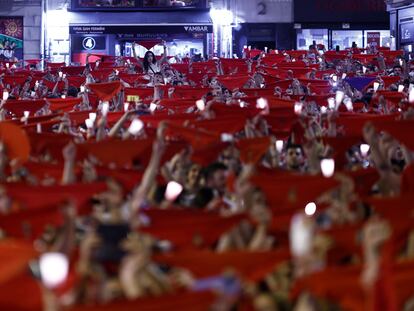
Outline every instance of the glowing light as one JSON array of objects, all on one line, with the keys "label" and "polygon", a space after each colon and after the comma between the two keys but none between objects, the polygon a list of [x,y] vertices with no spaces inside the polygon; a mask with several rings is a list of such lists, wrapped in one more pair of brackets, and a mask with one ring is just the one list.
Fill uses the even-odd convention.
[{"label": "glowing light", "polygon": [[196,101],[196,107],[199,109],[197,110],[204,111],[205,109],[205,104],[204,100],[201,99]]},{"label": "glowing light", "polygon": [[86,119],[85,122],[85,124],[88,129],[92,129],[94,125],[94,122],[90,119]]},{"label": "glowing light", "polygon": [[221,136],[221,141],[224,142],[230,142],[234,141],[234,138],[232,134],[226,133],[222,133]]},{"label": "glowing light", "polygon": [[300,102],[296,102],[294,105],[294,110],[295,114],[300,115],[302,112],[303,108],[303,104]]},{"label": "glowing light", "polygon": [[24,111],[24,117],[27,119],[29,117],[30,113],[30,111]]},{"label": "glowing light", "polygon": [[256,104],[256,108],[261,109],[265,109],[268,105],[268,101],[264,98],[259,98],[258,100],[257,98]]},{"label": "glowing light", "polygon": [[409,103],[414,103],[414,88],[412,88],[409,93],[408,99],[409,101]]},{"label": "glowing light", "polygon": [[93,122],[95,122],[96,118],[97,114],[96,116],[96,113],[89,113],[89,119]]},{"label": "glowing light", "polygon": [[313,202],[308,203],[305,207],[305,214],[308,216],[313,216],[315,213],[317,209],[317,207],[315,203]]},{"label": "glowing light", "polygon": [[109,110],[109,103],[107,102],[103,102],[101,111],[103,116],[106,117],[107,114]]},{"label": "glowing light", "polygon": [[180,184],[174,181],[172,181],[168,183],[167,186],[165,193],[165,199],[169,201],[173,201],[179,196],[183,189],[183,186]]},{"label": "glowing light", "polygon": [[328,178],[333,176],[335,169],[335,163],[334,159],[322,159],[320,164],[321,168],[321,173],[322,171],[323,176]]},{"label": "glowing light", "polygon": [[155,103],[151,103],[149,108],[151,112],[153,112],[157,109],[157,105]]},{"label": "glowing light", "polygon": [[64,254],[55,252],[51,252],[49,253],[45,253],[41,255],[39,262],[40,270],[42,281],[47,288],[53,288],[59,285],[66,280],[68,273],[69,267],[69,263],[68,259]]},{"label": "glowing light", "polygon": [[304,215],[295,215],[292,219],[290,229],[290,247],[292,255],[298,257],[306,255],[309,253],[312,247],[312,229],[308,223],[307,225],[306,219]]},{"label": "glowing light", "polygon": [[140,119],[136,118],[131,123],[128,129],[128,132],[133,135],[136,135],[143,129],[144,125],[144,124]]},{"label": "glowing light", "polygon": [[231,11],[224,9],[217,9],[214,8],[210,9],[210,15],[214,24],[225,25],[231,25],[231,24],[233,21],[233,14]]},{"label": "glowing light", "polygon": [[361,144],[360,147],[360,151],[362,156],[365,157],[366,157],[370,149],[370,146],[367,144]]},{"label": "glowing light", "polygon": [[280,153],[283,149],[284,144],[283,140],[276,140],[276,150]]}]

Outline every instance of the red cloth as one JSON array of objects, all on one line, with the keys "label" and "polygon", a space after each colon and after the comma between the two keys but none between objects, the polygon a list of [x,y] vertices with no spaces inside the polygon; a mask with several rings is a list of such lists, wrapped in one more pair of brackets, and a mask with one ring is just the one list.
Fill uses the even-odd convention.
[{"label": "red cloth", "polygon": [[68,67],[64,67],[61,69],[62,73],[69,75],[67,76],[72,76],[81,75],[85,69],[85,66],[66,66]]},{"label": "red cloth", "polygon": [[257,138],[252,138],[244,139],[237,141],[236,145],[240,152],[240,160],[245,163],[251,163],[256,164],[267,151],[270,147],[271,141],[270,137],[261,137]]},{"label": "red cloth", "polygon": [[220,76],[218,77],[218,81],[228,89],[231,91],[235,90],[233,89],[241,88],[246,84],[250,77],[247,75],[242,75],[238,76]]},{"label": "red cloth", "polygon": [[100,83],[94,83],[88,84],[88,87],[103,101],[108,101],[112,99],[115,95],[121,91],[122,87],[122,84],[118,81],[114,81],[116,82]]},{"label": "red cloth", "polygon": [[203,149],[220,141],[220,134],[215,132],[210,132],[203,129],[199,129],[181,126],[172,123],[168,123],[167,132],[167,137],[177,137],[183,139],[192,145],[193,149]]},{"label": "red cloth", "polygon": [[95,157],[104,164],[107,165],[113,163],[119,166],[132,165],[133,161],[139,160],[141,164],[146,165],[150,157],[152,145],[152,139],[138,140],[124,140],[108,139],[98,142],[89,142],[78,145],[79,151],[79,157],[90,155]]},{"label": "red cloth", "polygon": [[20,86],[22,87],[26,81],[28,77],[28,75],[5,75],[2,79],[3,84],[7,86],[8,85],[12,86],[10,87]]},{"label": "red cloth", "polygon": [[209,92],[212,91],[208,88],[199,88],[185,87],[176,86],[178,87],[174,87],[173,99],[174,98],[180,99],[183,98],[191,98],[195,100],[197,100],[201,98]]},{"label": "red cloth", "polygon": [[169,210],[152,209],[144,212],[150,219],[150,225],[147,227],[140,227],[139,230],[150,234],[158,239],[171,241],[175,250],[179,250],[180,252],[184,249],[206,248],[210,248],[217,242],[221,235],[227,232],[247,217],[244,215],[239,215],[228,217],[221,217],[217,212],[208,212],[196,210],[175,209]]},{"label": "red cloth", "polygon": [[197,277],[207,277],[217,275],[222,273],[229,268],[233,269],[245,279],[252,281],[258,281],[264,278],[267,274],[271,272],[280,264],[286,261],[290,258],[290,253],[285,249],[277,251],[260,252],[242,251],[230,251],[222,253],[218,253],[209,251],[185,251],[164,255],[156,256],[155,261],[174,266],[183,267],[188,269]]},{"label": "red cloth", "polygon": [[74,107],[82,102],[82,98],[71,98],[69,97],[64,99],[62,98],[47,99],[50,105],[49,109],[53,112],[60,112],[58,111],[68,112],[74,110]]},{"label": "red cloth", "polygon": [[79,89],[81,85],[85,84],[86,80],[85,77],[81,76],[68,76],[67,78],[69,85],[69,86],[73,86]]},{"label": "red cloth", "polygon": [[148,50],[149,50],[155,46],[163,42],[160,40],[141,40],[137,42],[139,43],[138,44],[144,47]]}]

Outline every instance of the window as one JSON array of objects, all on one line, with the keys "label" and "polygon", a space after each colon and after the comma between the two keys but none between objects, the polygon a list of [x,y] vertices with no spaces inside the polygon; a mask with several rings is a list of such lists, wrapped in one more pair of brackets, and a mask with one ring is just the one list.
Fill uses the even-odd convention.
[{"label": "window", "polygon": [[368,30],[364,32],[364,47],[368,47],[368,43],[375,44],[376,44],[383,47],[389,47],[391,46],[391,42],[390,31],[388,30]]},{"label": "window", "polygon": [[356,46],[362,48],[363,46],[363,31],[361,30],[335,30],[333,31],[332,32],[332,48],[339,46],[341,50],[343,50],[347,48],[351,48],[354,42]]},{"label": "window", "polygon": [[300,50],[306,50],[313,44],[314,40],[316,44],[323,44],[327,49],[328,47],[328,30],[326,29],[300,29],[298,30],[297,31],[297,49]]}]

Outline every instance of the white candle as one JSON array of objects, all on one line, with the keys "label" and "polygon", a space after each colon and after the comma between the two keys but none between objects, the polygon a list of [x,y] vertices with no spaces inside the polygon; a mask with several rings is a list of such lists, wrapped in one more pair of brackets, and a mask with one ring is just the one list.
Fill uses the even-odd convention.
[{"label": "white candle", "polygon": [[65,281],[67,277],[69,269],[69,263],[68,259],[64,254],[56,252],[51,252],[49,253],[45,253],[41,255],[39,262],[40,272],[42,281],[45,286],[49,288],[53,288],[59,285]]},{"label": "white candle", "polygon": [[268,102],[267,99],[263,98],[259,98],[258,100],[257,98],[256,104],[256,108],[260,109],[264,109],[268,106]]},{"label": "white candle", "polygon": [[305,214],[308,216],[313,216],[315,213],[317,209],[317,207],[315,203],[313,202],[309,202],[305,207]]},{"label": "white candle", "polygon": [[165,199],[172,202],[173,201],[179,196],[183,189],[183,186],[180,184],[174,181],[172,181],[168,183],[167,186],[165,193]]},{"label": "white candle", "polygon": [[89,113],[89,119],[93,122],[95,122],[97,114],[95,113]]},{"label": "white candle", "polygon": [[144,124],[140,119],[136,118],[131,123],[128,129],[128,132],[132,135],[136,135],[143,129],[144,125]]},{"label": "white candle", "polygon": [[294,105],[294,110],[295,114],[299,115],[300,114],[302,113],[303,105],[301,102],[296,102]]},{"label": "white candle", "polygon": [[334,159],[322,159],[320,164],[321,168],[321,173],[322,171],[323,176],[328,178],[333,176],[335,169],[335,163]]},{"label": "white candle", "polygon": [[85,124],[88,129],[92,129],[93,127],[94,122],[90,119],[86,119],[85,122]]},{"label": "white candle", "polygon": [[360,151],[362,156],[365,157],[366,157],[369,151],[370,147],[368,144],[361,144],[360,147]]},{"label": "white candle", "polygon": [[2,99],[5,100],[7,100],[9,96],[9,92],[5,90],[4,89]]},{"label": "white candle", "polygon": [[279,153],[282,152],[284,144],[283,140],[276,140],[276,149]]},{"label": "white candle", "polygon": [[205,103],[204,100],[201,99],[196,101],[196,107],[199,109],[197,110],[204,111],[205,107]]},{"label": "white candle", "polygon": [[109,110],[109,103],[107,102],[103,102],[102,106],[102,110],[101,111],[103,116],[106,116]]}]

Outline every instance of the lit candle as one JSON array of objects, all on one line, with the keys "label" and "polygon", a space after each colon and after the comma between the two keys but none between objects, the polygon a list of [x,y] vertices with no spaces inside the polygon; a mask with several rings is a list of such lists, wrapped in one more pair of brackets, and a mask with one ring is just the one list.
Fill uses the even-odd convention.
[{"label": "lit candle", "polygon": [[94,122],[90,119],[86,119],[85,122],[85,124],[88,129],[92,129],[93,127]]},{"label": "lit candle", "polygon": [[366,157],[369,151],[370,147],[368,144],[361,144],[360,147],[360,151],[362,156],[365,157]]},{"label": "lit candle", "polygon": [[103,116],[105,117],[107,114],[109,110],[109,103],[107,102],[103,102],[102,106],[102,110],[101,111]]},{"label": "lit candle", "polygon": [[59,285],[65,281],[67,277],[69,269],[69,263],[68,259],[64,254],[56,252],[46,253],[42,254],[39,261],[39,265],[41,277],[42,281],[45,286],[49,288],[53,288]]},{"label": "lit candle", "polygon": [[294,110],[295,114],[300,115],[302,113],[303,105],[301,102],[296,102],[294,105]]},{"label": "lit candle", "polygon": [[95,113],[89,113],[89,119],[93,122],[95,122],[97,114]]},{"label": "lit candle", "polygon": [[268,101],[264,98],[259,98],[258,100],[257,98],[256,104],[256,108],[261,109],[265,109],[268,105]]},{"label": "lit candle", "polygon": [[205,107],[205,103],[204,100],[201,99],[196,101],[196,106],[200,111],[204,111]]},{"label": "lit candle", "polygon": [[9,96],[9,92],[6,90],[4,90],[3,93],[2,99],[5,100],[7,100]]},{"label": "lit candle", "polygon": [[317,209],[317,207],[315,203],[313,202],[308,202],[310,203],[306,204],[305,209],[305,214],[308,216],[313,216],[315,213]]},{"label": "lit candle", "polygon": [[183,189],[183,186],[180,184],[174,181],[170,181],[167,185],[167,187],[165,193],[165,199],[171,202],[173,201],[179,196]]},{"label": "lit candle", "polygon": [[280,152],[278,153],[282,152],[284,144],[283,140],[276,140],[276,148],[277,152]]},{"label": "lit candle", "polygon": [[128,129],[128,132],[132,135],[136,135],[143,129],[144,125],[144,124],[140,119],[136,118],[131,123]]},{"label": "lit candle", "polygon": [[321,173],[322,171],[323,176],[328,178],[332,176],[333,176],[335,169],[335,163],[334,159],[322,159],[320,164],[321,168]]}]

